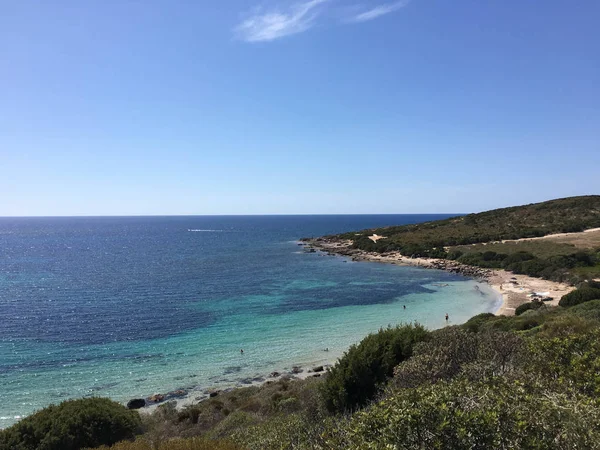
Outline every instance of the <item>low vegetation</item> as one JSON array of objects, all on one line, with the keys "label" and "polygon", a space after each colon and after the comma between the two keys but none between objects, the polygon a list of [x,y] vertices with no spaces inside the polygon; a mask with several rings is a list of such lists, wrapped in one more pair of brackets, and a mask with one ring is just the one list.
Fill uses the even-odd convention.
[{"label": "low vegetation", "polygon": [[[357,249],[381,253],[397,251],[406,256],[427,257],[450,259],[466,264],[480,267],[505,269],[516,273],[558,281],[575,282],[600,277],[600,249],[597,245],[598,240],[590,239],[567,240],[563,242],[547,239],[514,242],[510,240],[547,236],[554,233],[577,232],[600,227],[600,196],[585,196],[561,199],[535,204],[501,209],[442,220],[417,224],[373,229],[342,234],[333,237],[352,241],[352,246]],[[374,233],[384,237],[374,242],[369,237]]]},{"label": "low vegetation", "polygon": [[[600,196],[583,196],[555,200],[529,205],[505,208],[438,221],[368,230],[358,233],[347,233],[340,236],[354,241],[355,248],[380,252],[397,250],[406,255],[419,254],[423,256],[440,251],[447,247],[544,236],[555,233],[582,231],[586,229],[600,227]],[[374,233],[387,238],[374,242],[367,237]]]},{"label": "low vegetation", "polygon": [[49,406],[26,418],[4,431],[0,432],[0,450],[77,450],[87,447],[96,447],[102,445],[111,445],[121,440],[132,439],[141,432],[141,420],[137,413],[128,410],[123,406],[108,399],[100,398],[84,399],[66,401],[56,406]]},{"label": "low vegetation", "polygon": [[[417,325],[407,325],[380,330],[349,350],[326,376],[299,381],[282,380],[261,386],[234,390],[180,411],[168,403],[142,418],[107,400],[97,399],[78,400],[47,408],[0,433],[0,449],[75,449],[104,445],[103,450],[135,450],[340,449],[398,448],[409,449],[485,449],[489,448],[600,449],[600,299],[586,293],[600,288],[598,283],[583,283],[557,307],[540,306],[523,308],[518,316],[504,317],[487,314],[475,316],[463,325],[428,331]],[[110,447],[117,438],[125,440]]]},{"label": "low vegetation", "polygon": [[412,350],[415,344],[428,339],[429,333],[420,325],[407,325],[394,328],[383,329],[364,338],[359,345],[352,346],[331,370],[322,389],[325,405],[329,411],[338,413],[352,411],[365,405],[374,398],[381,383],[385,382],[393,373],[394,367],[412,355]]},{"label": "low vegetation", "polygon": [[[447,255],[447,259],[454,259],[461,263],[480,267],[504,269],[517,274],[521,274],[555,281],[576,283],[590,276],[595,274],[600,276],[600,249],[586,250],[577,250],[573,247],[573,254],[557,254],[546,258],[538,257],[531,253],[524,251],[509,253],[497,253],[491,250],[480,252],[471,251],[464,253],[458,250],[450,251]],[[584,278],[578,270],[583,268],[587,269],[587,276]],[[545,245],[540,242],[540,246]]]},{"label": "low vegetation", "polygon": [[583,284],[580,288],[562,297],[559,303],[560,306],[567,307],[573,306],[593,300],[600,300],[600,283],[596,282],[588,282]]}]

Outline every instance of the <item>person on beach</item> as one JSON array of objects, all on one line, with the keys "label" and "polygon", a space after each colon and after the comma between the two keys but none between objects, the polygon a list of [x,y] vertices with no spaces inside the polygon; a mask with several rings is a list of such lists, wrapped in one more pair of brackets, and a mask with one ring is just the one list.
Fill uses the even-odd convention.
[{"label": "person on beach", "polygon": [[445,317],[446,322],[448,322],[449,318],[448,312],[447,314],[446,312]]}]

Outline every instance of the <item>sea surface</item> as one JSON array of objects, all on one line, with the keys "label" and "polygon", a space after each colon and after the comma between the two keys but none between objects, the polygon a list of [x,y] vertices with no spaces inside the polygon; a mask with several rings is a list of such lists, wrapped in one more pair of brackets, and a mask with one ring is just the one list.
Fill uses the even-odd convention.
[{"label": "sea surface", "polygon": [[437,215],[338,215],[334,216],[230,216],[65,218],[0,218],[0,429],[47,405],[71,398],[105,396],[120,401],[181,389],[200,393],[211,387],[225,387],[297,365],[305,366],[334,360],[365,335],[389,324],[417,321],[433,329],[444,326],[446,312],[455,325],[478,313],[495,311],[499,306],[498,296],[486,286],[464,277],[439,271],[349,260],[317,253],[304,253],[297,239],[380,226],[421,222],[448,217]]}]

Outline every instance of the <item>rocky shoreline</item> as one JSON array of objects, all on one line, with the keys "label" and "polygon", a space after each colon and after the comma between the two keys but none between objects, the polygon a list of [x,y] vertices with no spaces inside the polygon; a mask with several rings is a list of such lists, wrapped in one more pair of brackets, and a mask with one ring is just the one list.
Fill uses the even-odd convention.
[{"label": "rocky shoreline", "polygon": [[300,245],[304,247],[304,251],[308,253],[319,251],[332,256],[342,256],[350,258],[353,261],[362,261],[381,262],[402,265],[429,268],[447,271],[483,281],[488,281],[494,274],[494,270],[462,264],[453,260],[449,260],[430,258],[414,258],[406,257],[397,252],[375,253],[353,248],[351,241],[342,240],[331,238],[317,238],[301,240]]},{"label": "rocky shoreline", "polygon": [[158,393],[142,398],[133,398],[125,404],[130,409],[135,409],[145,412],[150,413],[157,407],[169,402],[175,402],[177,408],[181,408],[207,400],[218,396],[219,394],[228,392],[237,389],[273,383],[283,379],[292,380],[300,380],[312,377],[321,377],[328,371],[332,364],[328,363],[324,364],[312,365],[308,367],[294,366],[290,369],[286,369],[281,371],[274,371],[267,375],[241,379],[237,383],[226,386],[214,386],[210,388],[202,388],[198,386],[190,387],[164,393]]}]

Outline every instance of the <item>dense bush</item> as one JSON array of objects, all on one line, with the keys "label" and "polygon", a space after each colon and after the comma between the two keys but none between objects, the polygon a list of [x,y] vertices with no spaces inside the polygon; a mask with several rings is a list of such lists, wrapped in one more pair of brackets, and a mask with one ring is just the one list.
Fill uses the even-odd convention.
[{"label": "dense bush", "polygon": [[243,450],[239,446],[229,441],[222,441],[208,440],[200,438],[191,438],[187,439],[177,439],[169,440],[158,445],[154,445],[144,439],[133,442],[121,442],[111,447],[102,446],[95,450],[183,450]]},{"label": "dense bush", "polygon": [[569,308],[569,313],[574,316],[584,318],[593,321],[600,322],[600,300],[593,300]]},{"label": "dense bush", "polygon": [[77,450],[87,447],[96,447],[102,445],[111,445],[119,441],[127,439],[133,439],[140,430],[140,418],[137,412],[128,410],[123,406],[108,399],[99,398],[66,401],[57,406],[53,405],[39,411],[0,433],[0,450]]},{"label": "dense bush", "polygon": [[511,382],[498,378],[492,382],[476,383],[460,379],[448,383],[442,382],[413,389],[403,389],[391,394],[388,398],[361,412],[354,414],[348,422],[331,431],[327,439],[330,448],[361,449],[399,448],[406,449],[490,449],[494,448],[549,449],[600,448],[600,410],[592,403],[578,397],[533,390],[517,382]]},{"label": "dense bush", "polygon": [[235,432],[231,435],[231,440],[239,444],[242,448],[250,450],[287,449],[308,449],[323,448],[323,444],[321,436],[326,421],[322,421],[317,423],[306,419],[296,413],[289,415],[278,415],[260,425]]},{"label": "dense bush", "polygon": [[[456,258],[459,263],[487,268],[495,268],[504,269],[519,274],[544,278],[556,281],[577,281],[578,277],[576,273],[570,273],[572,269],[584,267],[594,267],[599,261],[595,251],[577,251],[567,255],[554,255],[546,258],[538,257],[526,251],[519,251],[511,254],[497,253],[493,251],[478,252],[474,251],[467,252]],[[458,254],[453,252],[452,256]]]},{"label": "dense bush", "polygon": [[413,356],[400,364],[394,369],[394,386],[404,388],[412,388],[427,384],[432,384],[442,380],[449,380],[455,377],[460,376],[473,380],[479,380],[494,376],[502,375],[514,367],[524,348],[523,340],[516,333],[496,331],[477,333],[469,332],[459,327],[452,327],[433,332],[429,341],[420,343],[415,346]]},{"label": "dense bush", "polygon": [[466,330],[473,332],[478,332],[482,326],[490,320],[494,320],[497,316],[492,313],[483,313],[469,319],[463,326]]},{"label": "dense bush", "polygon": [[369,335],[358,344],[351,347],[330,371],[322,388],[323,396],[327,409],[332,412],[339,412],[350,411],[365,405],[374,397],[377,392],[379,385],[391,377],[395,366],[412,355],[413,346],[417,343],[428,339],[429,334],[421,325],[405,325],[393,328],[382,329],[377,333]]},{"label": "dense bush", "polygon": [[536,310],[542,307],[543,303],[539,301],[531,301],[533,302],[528,302],[521,305],[516,308],[515,313],[518,316],[529,310]]},{"label": "dense bush", "polygon": [[558,304],[563,307],[569,307],[577,305],[588,301],[595,300],[600,300],[600,289],[587,286],[585,286],[563,296]]},{"label": "dense bush", "polygon": [[[589,323],[578,321],[573,329],[573,322],[570,323],[570,333],[561,333],[562,335],[550,332],[547,337],[543,336],[534,340],[530,344],[529,360],[524,368],[528,370],[533,378],[539,378],[542,382],[549,383],[551,388],[555,390],[560,388],[568,392],[574,390],[585,395],[596,398],[600,393],[600,332],[597,323],[593,329],[589,330]],[[554,324],[559,327],[565,322],[562,320]],[[563,319],[568,319],[570,315],[565,315]]]}]

